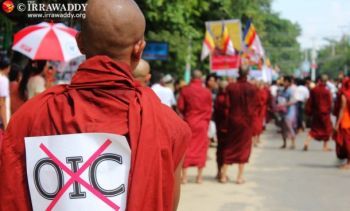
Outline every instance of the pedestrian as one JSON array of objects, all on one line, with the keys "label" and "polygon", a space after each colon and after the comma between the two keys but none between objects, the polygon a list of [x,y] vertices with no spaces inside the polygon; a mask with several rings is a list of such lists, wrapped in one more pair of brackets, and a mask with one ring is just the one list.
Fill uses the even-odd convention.
[{"label": "pedestrian", "polygon": [[0,133],[2,132],[1,131],[7,128],[7,125],[10,118],[10,94],[9,79],[8,77],[10,69],[10,63],[8,58],[4,56],[0,58]]},{"label": "pedestrian", "polygon": [[253,123],[254,130],[253,134],[254,146],[257,147],[260,142],[261,142],[260,137],[264,130],[265,122],[266,121],[268,105],[270,100],[270,94],[268,89],[266,89],[264,84],[261,80],[257,83],[258,91],[258,97],[259,101],[258,106],[255,113],[254,124]]},{"label": "pedestrian", "polygon": [[23,99],[20,94],[19,91],[19,85],[22,78],[22,72],[21,68],[17,65],[12,63],[9,75],[10,85],[10,93],[11,111],[11,115],[15,113],[25,102],[26,99]]},{"label": "pedestrian", "polygon": [[[211,73],[206,76],[205,82],[205,86],[211,91],[212,95],[212,101],[215,102],[218,92],[219,87],[218,85],[218,81],[221,79],[215,74],[217,73]],[[215,111],[213,106],[212,118],[209,124],[208,134],[208,138],[209,138],[211,144],[217,143],[218,139],[217,134],[217,130],[216,125],[214,121],[214,115]],[[214,102],[213,105],[214,107]]]},{"label": "pedestrian", "polygon": [[[79,49],[88,58],[79,68],[69,85],[54,86],[25,104],[16,112],[5,135],[1,157],[3,163],[0,168],[0,210],[45,210],[53,207],[52,203],[57,203],[57,209],[72,210],[104,210],[108,208],[133,211],[169,211],[176,210],[179,197],[182,161],[190,134],[190,130],[185,122],[173,111],[162,104],[152,90],[137,85],[132,75],[132,71],[137,65],[141,57],[144,47],[145,18],[136,3],[131,0],[116,1],[104,0],[89,0],[85,18],[82,23],[82,30],[77,37]],[[39,170],[44,164],[45,170]],[[50,178],[38,183],[38,179],[42,181],[45,178]],[[62,170],[70,174],[62,174]],[[86,187],[83,191],[80,186]],[[56,176],[57,180],[51,178]]]},{"label": "pedestrian", "polygon": [[297,130],[300,131],[304,131],[305,127],[304,121],[305,105],[310,96],[310,92],[308,88],[306,87],[306,83],[304,79],[299,79],[295,82],[297,83],[296,96],[298,110],[297,115]]},{"label": "pedestrian", "polygon": [[350,79],[347,77],[343,79],[342,85],[340,90],[335,104],[334,113],[337,117],[337,121],[335,127],[335,132],[334,139],[336,143],[336,153],[338,158],[343,160],[344,159],[347,161],[339,167],[342,169],[350,170]]},{"label": "pedestrian", "polygon": [[151,79],[150,68],[150,66],[148,62],[142,59],[141,59],[139,63],[133,72],[133,75],[136,81],[138,81],[142,86],[147,87]]},{"label": "pedestrian", "polygon": [[283,80],[284,82],[284,88],[281,94],[278,107],[281,112],[282,110],[282,122],[281,120],[283,144],[281,148],[284,149],[287,147],[287,139],[291,138],[291,144],[290,149],[295,149],[296,132],[297,122],[297,101],[295,98],[295,88],[293,88],[293,81],[292,77],[288,76],[285,76]]},{"label": "pedestrian", "polygon": [[333,128],[331,120],[332,102],[332,95],[330,91],[327,87],[328,75],[322,75],[316,87],[311,90],[310,97],[307,102],[306,109],[307,114],[310,116],[312,120],[311,125],[311,129],[308,135],[307,139],[304,144],[304,151],[308,150],[310,142],[314,139],[316,140],[323,141],[323,151],[330,151],[330,148],[328,146],[328,142],[333,132]]},{"label": "pedestrian", "polygon": [[32,64],[31,74],[27,84],[28,99],[30,99],[43,92],[46,88],[46,82],[44,77],[43,74],[46,67],[47,61],[43,60],[37,60],[39,61],[34,61]]},{"label": "pedestrian", "polygon": [[229,84],[227,88],[227,103],[229,115],[228,116],[228,128],[227,135],[223,149],[223,165],[221,169],[221,175],[220,182],[225,184],[228,180],[227,175],[228,166],[232,164],[238,164],[238,172],[236,182],[238,184],[243,184],[245,181],[243,177],[244,169],[245,165],[249,160],[252,148],[252,142],[253,130],[252,125],[255,112],[258,103],[258,88],[254,85],[250,84],[247,80],[249,73],[249,67],[245,65],[242,65],[239,70],[239,77],[237,82]]},{"label": "pedestrian", "polygon": [[183,177],[182,182],[186,184],[188,180],[187,175],[187,167],[197,167],[198,173],[196,178],[196,182],[200,184],[203,180],[202,175],[203,169],[205,166],[207,157],[207,153],[209,142],[207,134],[208,132],[209,123],[211,119],[212,111],[212,100],[210,91],[203,85],[202,78],[202,72],[199,70],[194,70],[192,76],[192,80],[190,84],[182,89],[179,96],[178,103],[178,108],[184,119],[190,127],[192,132],[192,138],[187,149],[184,161],[183,170]]},{"label": "pedestrian", "polygon": [[164,76],[160,74],[155,74],[156,83],[152,85],[152,89],[159,98],[163,104],[164,104],[171,108],[175,109],[176,105],[176,101],[174,93],[172,89],[166,86],[167,83],[172,83],[173,78],[169,75],[166,75]]},{"label": "pedestrian", "polygon": [[223,152],[223,147],[225,143],[225,138],[227,137],[228,125],[228,112],[226,104],[227,95],[226,88],[229,84],[227,80],[221,80],[219,83],[219,89],[214,105],[214,120],[216,125],[217,131],[217,136],[218,140],[216,156],[217,166],[218,172],[216,178],[219,180],[221,177],[220,173],[223,162],[222,154]]}]

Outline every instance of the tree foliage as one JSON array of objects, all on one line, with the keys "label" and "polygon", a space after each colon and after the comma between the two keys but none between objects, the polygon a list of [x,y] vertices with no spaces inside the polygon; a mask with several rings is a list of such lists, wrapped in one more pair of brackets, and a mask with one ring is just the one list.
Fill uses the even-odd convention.
[{"label": "tree foliage", "polygon": [[350,63],[350,41],[349,37],[345,36],[339,41],[333,40],[329,40],[330,42],[329,44],[325,46],[319,51],[318,56],[317,62],[318,64],[318,73],[321,74],[325,73],[334,78],[336,78],[340,72],[345,72],[349,73]]},{"label": "tree foliage", "polygon": [[166,72],[172,72],[181,75],[184,70],[189,52],[189,44],[192,48],[191,53],[192,54],[191,61],[192,68],[201,68],[208,69],[208,61],[201,62],[199,58],[202,46],[202,41],[204,37],[205,27],[204,22],[212,20],[240,19],[243,26],[250,18],[256,27],[259,35],[261,36],[263,44],[267,51],[267,55],[271,58],[272,62],[279,65],[281,69],[287,72],[292,72],[298,65],[300,61],[300,47],[296,39],[300,33],[300,27],[288,20],[281,19],[279,15],[272,12],[271,7],[272,0],[213,0],[209,1],[195,0],[175,0],[171,1],[161,0],[138,0],[137,2],[145,14],[147,22],[147,27],[146,36],[147,40],[164,41],[169,43],[170,49],[170,57],[168,61],[152,63],[153,68]]},{"label": "tree foliage", "polygon": [[[198,0],[136,0],[145,15],[147,21],[146,40],[155,41],[164,41],[169,43],[170,49],[170,58],[166,61],[152,62],[153,69],[157,69],[164,72],[171,72],[178,75],[182,75],[186,63],[191,53],[191,64],[192,68],[200,68],[208,70],[208,61],[200,62],[200,55],[205,29],[205,21],[215,20],[236,19],[240,19],[243,27],[248,20],[252,20],[263,43],[268,55],[274,64],[279,64],[282,70],[291,72],[294,68],[298,66],[300,57],[300,48],[296,39],[300,33],[300,29],[298,25],[283,19],[277,14],[272,11],[271,6],[273,0],[212,0],[208,1]],[[15,29],[23,28],[26,25],[33,24],[44,20],[28,19],[27,20],[24,13],[14,12],[8,17],[16,23]],[[83,3],[87,0],[35,0],[39,3],[53,3],[57,2],[64,3],[70,2],[75,3]],[[77,23],[70,20],[59,20],[75,27]],[[15,4],[21,0],[14,0]]]}]

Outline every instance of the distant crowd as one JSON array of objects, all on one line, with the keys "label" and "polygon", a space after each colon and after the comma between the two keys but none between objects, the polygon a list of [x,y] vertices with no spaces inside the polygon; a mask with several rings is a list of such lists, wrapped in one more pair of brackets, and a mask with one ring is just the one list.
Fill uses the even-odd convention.
[{"label": "distant crowd", "polygon": [[[244,182],[243,176],[244,164],[249,161],[252,146],[258,147],[261,141],[260,137],[269,122],[273,121],[278,128],[283,140],[282,149],[286,148],[290,139],[289,149],[296,149],[296,138],[299,132],[311,128],[305,141],[303,150],[307,151],[312,140],[318,140],[323,142],[323,151],[330,151],[328,144],[332,137],[336,140],[337,146],[336,152],[340,159],[350,159],[350,131],[350,117],[347,108],[349,78],[341,74],[337,80],[329,80],[326,75],[322,75],[314,82],[309,78],[300,79],[289,76],[282,76],[270,84],[249,77],[249,71],[241,67],[239,78],[220,77],[213,73],[209,74],[205,77],[201,71],[195,70],[192,74],[192,80],[188,86],[183,80],[175,80],[173,75],[152,71],[148,62],[141,60],[133,73],[134,78],[140,86],[150,86],[161,102],[178,113],[189,125],[192,131],[192,138],[187,150],[183,165],[182,182],[187,184],[187,167],[198,167],[197,183],[202,183],[202,173],[206,163],[208,146],[213,145],[217,147],[217,159],[218,170],[217,177],[218,181],[225,183],[227,179],[227,167],[231,164],[239,164],[239,171],[236,182],[240,184]],[[45,61],[29,61],[23,70],[16,65],[10,65],[10,60],[5,57],[0,61],[0,90],[1,128],[6,129],[10,116],[14,113],[27,101],[55,84],[55,70]],[[341,167],[347,169],[350,167],[349,161]],[[331,113],[338,119],[332,122]]]}]

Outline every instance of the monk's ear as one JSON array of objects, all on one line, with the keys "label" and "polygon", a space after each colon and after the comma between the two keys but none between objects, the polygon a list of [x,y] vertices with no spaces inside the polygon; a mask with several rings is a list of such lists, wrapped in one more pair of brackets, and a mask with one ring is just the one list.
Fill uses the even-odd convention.
[{"label": "monk's ear", "polygon": [[138,61],[142,58],[142,54],[145,48],[146,44],[145,40],[141,40],[139,41],[134,45],[133,52],[133,60]]},{"label": "monk's ear", "polygon": [[76,38],[77,44],[79,49],[82,54],[86,54],[86,52],[82,36],[81,32],[78,32],[75,38]]}]

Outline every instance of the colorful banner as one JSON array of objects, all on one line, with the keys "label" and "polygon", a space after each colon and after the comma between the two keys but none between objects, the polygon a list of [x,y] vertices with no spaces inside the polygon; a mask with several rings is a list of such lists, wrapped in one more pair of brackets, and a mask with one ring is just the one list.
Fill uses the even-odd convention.
[{"label": "colorful banner", "polygon": [[206,22],[206,28],[213,38],[214,39],[215,47],[214,53],[211,55],[210,62],[210,67],[211,71],[216,72],[222,72],[226,73],[238,70],[240,63],[240,55],[223,55],[221,48],[222,48],[222,43],[224,43],[222,39],[225,39],[225,36],[222,36],[227,32],[234,48],[238,52],[243,49],[242,33],[241,26],[241,22],[238,20],[225,20],[223,21],[212,21]]},{"label": "colorful banner", "polygon": [[217,71],[228,70],[226,71],[232,70],[236,70],[239,68],[240,62],[240,56],[238,55],[215,55],[215,54],[211,56],[211,63],[210,67],[213,72]]}]

